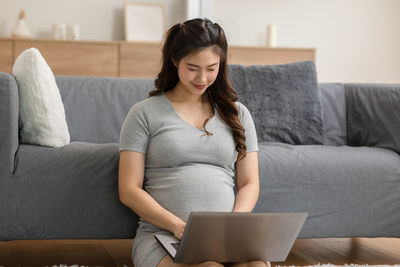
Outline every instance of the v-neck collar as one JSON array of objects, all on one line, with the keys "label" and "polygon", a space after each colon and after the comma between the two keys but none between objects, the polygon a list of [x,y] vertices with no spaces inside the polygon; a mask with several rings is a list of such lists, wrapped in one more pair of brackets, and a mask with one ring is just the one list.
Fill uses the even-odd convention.
[{"label": "v-neck collar", "polygon": [[[172,103],[171,102],[165,94],[165,92],[162,92],[161,96],[165,99],[169,107],[174,114],[182,121],[187,125],[190,126],[190,127],[200,131],[204,131],[204,127],[200,128],[198,128],[194,126],[183,118],[176,110]],[[205,126],[207,126],[212,119],[214,119],[215,115],[215,113],[207,122]]]}]

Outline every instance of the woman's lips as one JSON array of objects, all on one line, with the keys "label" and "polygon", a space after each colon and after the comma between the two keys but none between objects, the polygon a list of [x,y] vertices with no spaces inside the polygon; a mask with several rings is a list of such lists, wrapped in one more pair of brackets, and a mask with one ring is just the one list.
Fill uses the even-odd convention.
[{"label": "woman's lips", "polygon": [[206,87],[206,85],[199,85],[193,84],[194,87],[198,89],[205,89]]}]

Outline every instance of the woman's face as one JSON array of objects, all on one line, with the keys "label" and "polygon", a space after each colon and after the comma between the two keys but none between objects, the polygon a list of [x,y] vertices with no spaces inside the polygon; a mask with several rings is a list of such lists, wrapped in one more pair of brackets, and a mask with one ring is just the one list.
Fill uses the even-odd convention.
[{"label": "woman's face", "polygon": [[199,96],[203,94],[210,85],[216,80],[218,73],[220,61],[220,56],[216,52],[214,47],[208,47],[194,54],[190,54],[186,56],[180,60],[177,67],[178,71],[179,81],[180,84],[187,93],[197,95]]}]

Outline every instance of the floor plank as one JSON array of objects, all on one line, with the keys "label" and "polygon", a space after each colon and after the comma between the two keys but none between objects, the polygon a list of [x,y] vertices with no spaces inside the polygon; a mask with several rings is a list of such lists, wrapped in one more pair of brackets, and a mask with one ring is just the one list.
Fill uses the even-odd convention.
[{"label": "floor plank", "polygon": [[120,242],[108,242],[108,240],[102,240],[100,241],[105,248],[110,254],[114,260],[115,263],[120,266],[127,265],[131,264],[131,255],[133,243],[133,241],[129,239],[125,239],[127,240],[120,240]]},{"label": "floor plank", "polygon": [[[133,243],[133,239],[91,240],[67,240],[24,240],[4,242],[0,242],[0,266],[48,266],[64,264],[69,266],[76,264],[80,266],[111,266],[132,267],[131,254]],[[285,262],[272,263],[272,266],[280,265],[285,266],[295,265],[300,266],[318,264],[325,264],[329,263],[338,265],[351,264],[386,264],[391,265],[396,264],[400,264],[400,238],[326,238],[322,239],[297,239]]]},{"label": "floor plank", "polygon": [[400,259],[400,245],[399,238],[374,238],[364,239],[358,238],[360,239],[356,239],[365,246],[372,248],[370,249],[378,250],[385,254],[389,256],[391,256],[397,259]]}]

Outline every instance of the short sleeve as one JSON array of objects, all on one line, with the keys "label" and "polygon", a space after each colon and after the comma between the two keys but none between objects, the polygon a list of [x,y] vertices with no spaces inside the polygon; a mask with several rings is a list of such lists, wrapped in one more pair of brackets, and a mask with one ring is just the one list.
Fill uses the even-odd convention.
[{"label": "short sleeve", "polygon": [[245,131],[246,141],[246,148],[247,146],[246,152],[249,152],[258,151],[258,144],[256,131],[253,119],[248,109],[244,105],[239,102],[237,102],[237,103],[239,110],[239,118]]},{"label": "short sleeve", "polygon": [[122,125],[120,135],[120,144],[119,151],[128,150],[139,152],[146,154],[149,140],[149,126],[148,121],[145,110],[140,105],[136,105],[131,108],[126,117]]}]

